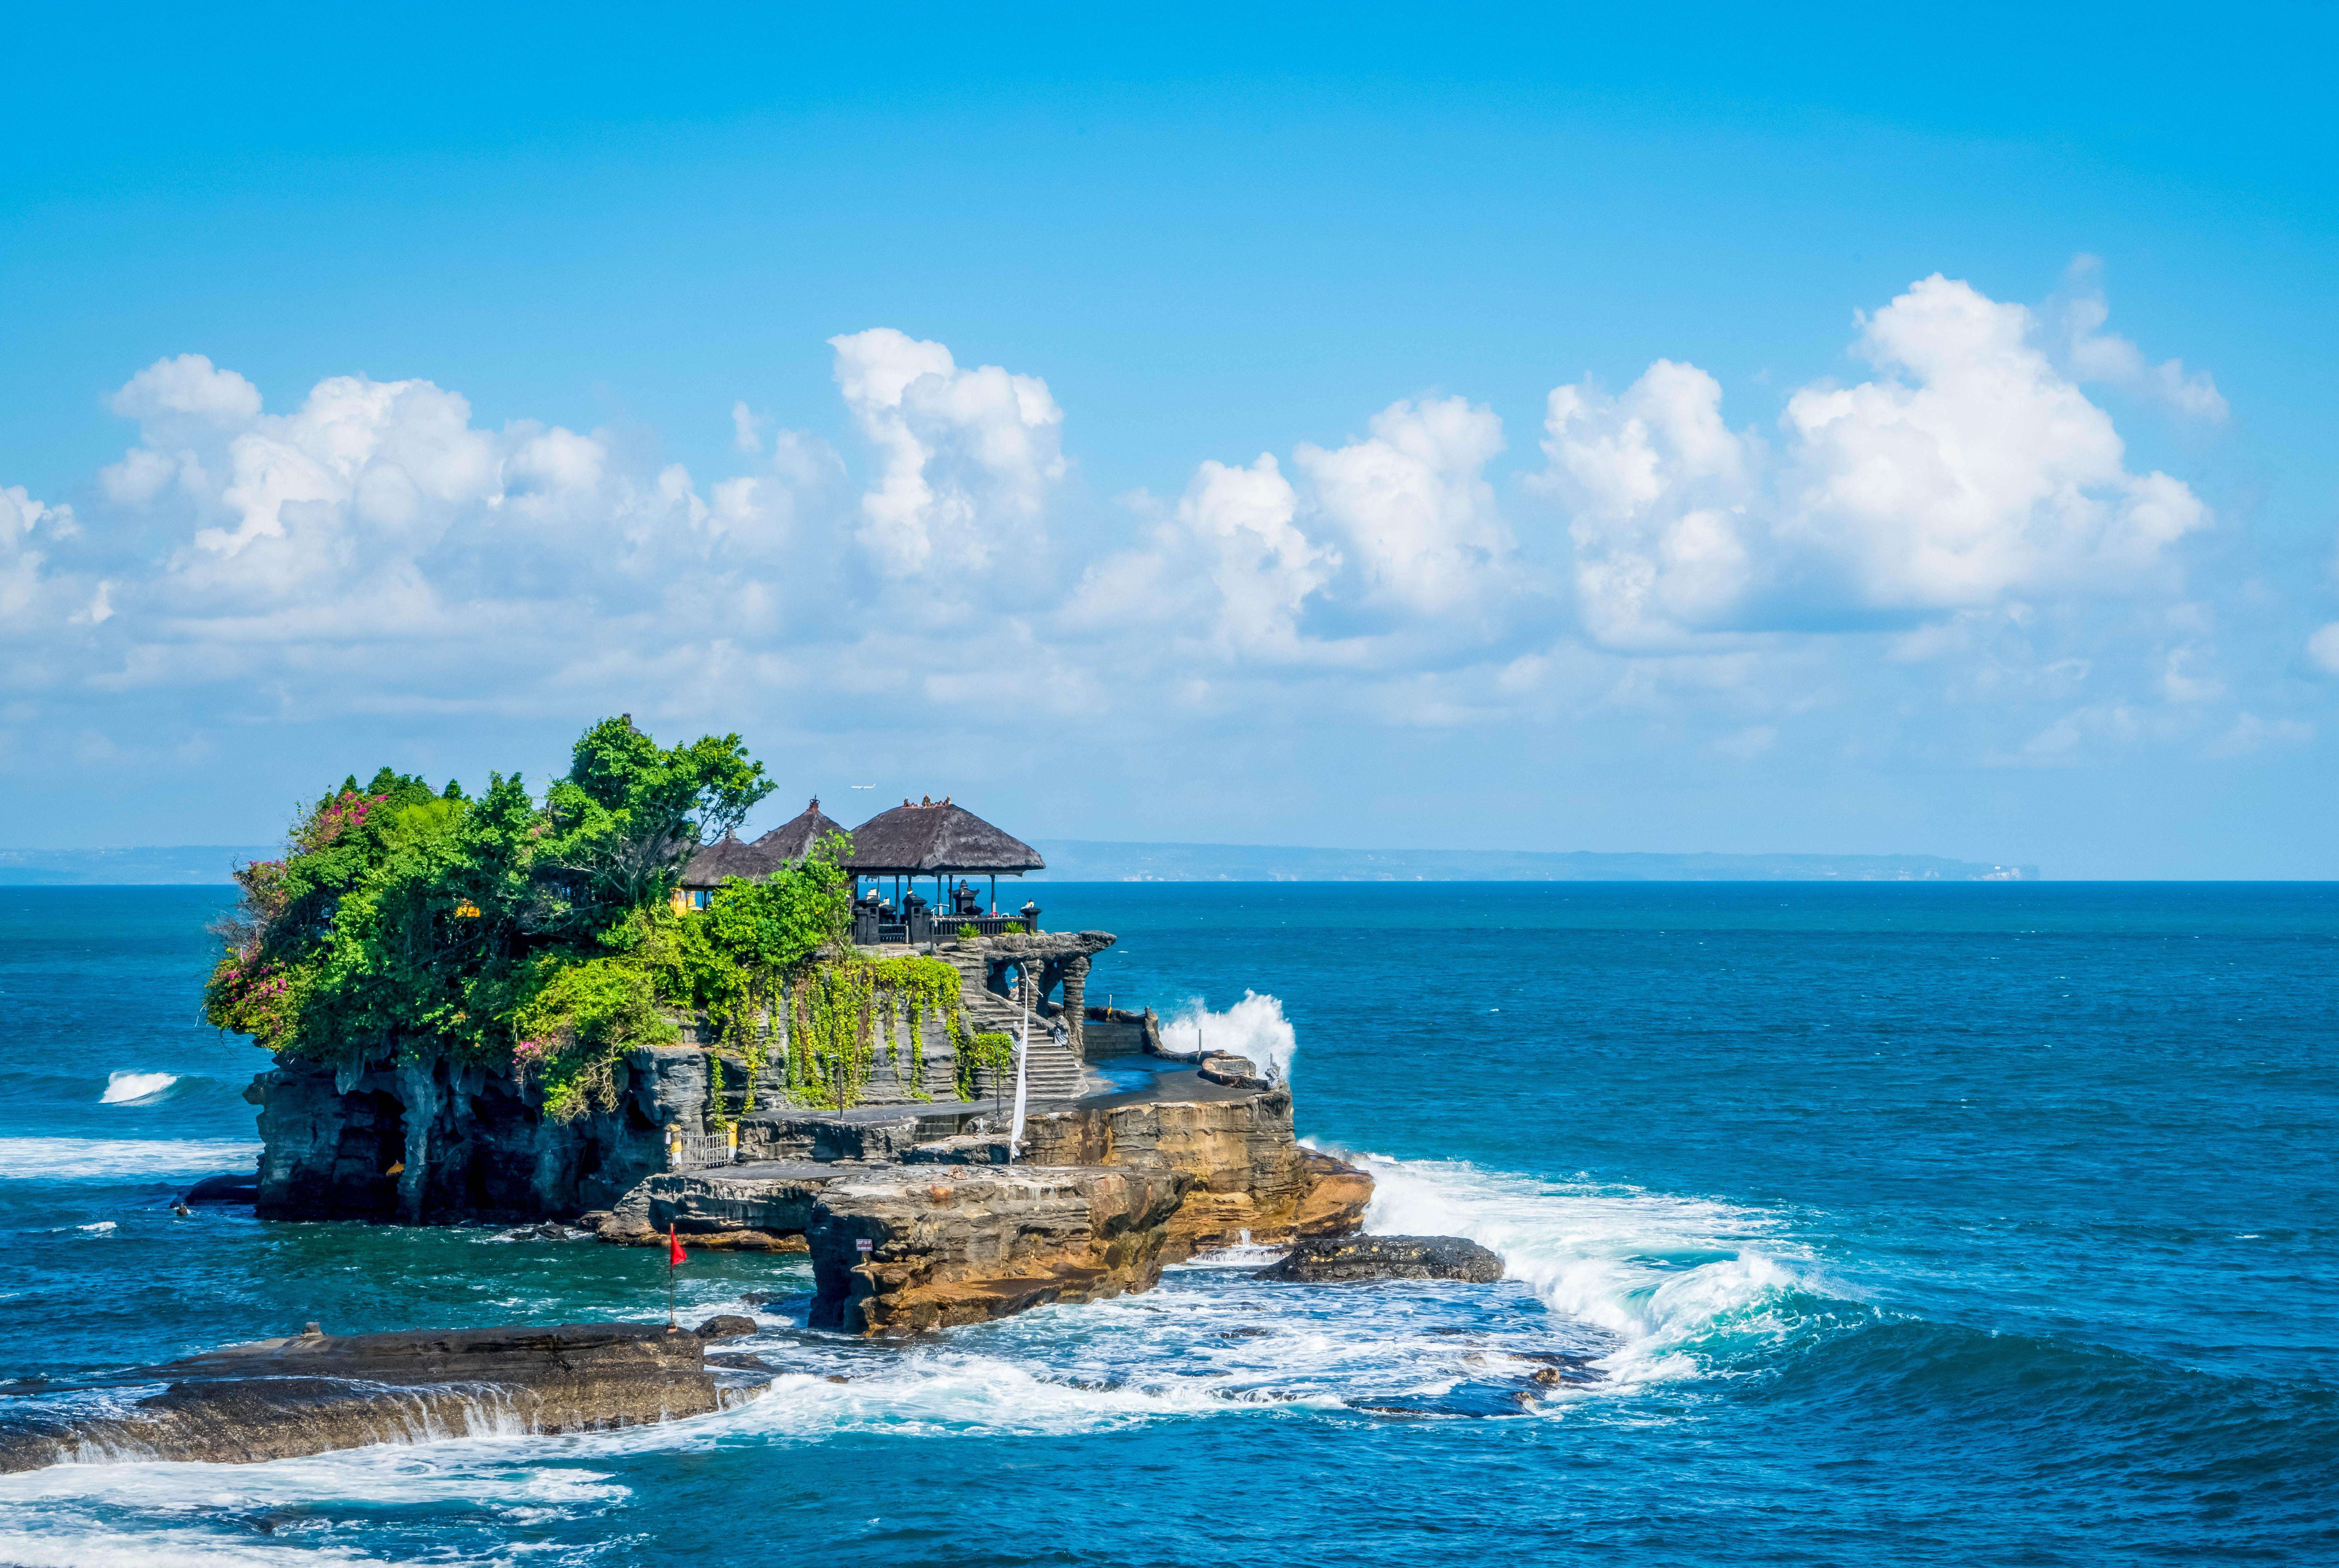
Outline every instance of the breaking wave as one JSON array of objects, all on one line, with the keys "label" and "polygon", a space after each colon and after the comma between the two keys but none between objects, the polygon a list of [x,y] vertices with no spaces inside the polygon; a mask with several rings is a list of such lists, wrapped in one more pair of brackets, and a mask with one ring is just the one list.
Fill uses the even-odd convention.
[{"label": "breaking wave", "polygon": [[113,1104],[134,1103],[157,1098],[179,1081],[179,1075],[162,1072],[141,1072],[116,1070],[110,1073],[107,1086],[100,1097],[101,1103]]},{"label": "breaking wave", "polygon": [[1484,1169],[1465,1161],[1405,1160],[1370,1154],[1361,1158],[1377,1183],[1366,1228],[1378,1234],[1461,1235],[1501,1255],[1507,1277],[1526,1284],[1548,1308],[1616,1335],[1623,1346],[1603,1364],[1621,1386],[1693,1376],[1736,1358],[1751,1340],[1771,1345],[1796,1326],[1821,1291],[1816,1261],[1770,1217],[1715,1201],[1676,1197],[1625,1187],[1554,1182]]},{"label": "breaking wave", "polygon": [[255,1142],[224,1139],[115,1139],[61,1138],[0,1138],[0,1179],[40,1178],[70,1180],[113,1178],[169,1178],[253,1169],[260,1148]]},{"label": "breaking wave", "polygon": [[1228,1051],[1248,1059],[1273,1081],[1287,1081],[1296,1049],[1295,1032],[1276,996],[1246,991],[1243,1000],[1222,1012],[1210,1012],[1199,998],[1190,999],[1179,1013],[1162,1024],[1162,1049],[1174,1055],[1192,1057],[1206,1050]]}]

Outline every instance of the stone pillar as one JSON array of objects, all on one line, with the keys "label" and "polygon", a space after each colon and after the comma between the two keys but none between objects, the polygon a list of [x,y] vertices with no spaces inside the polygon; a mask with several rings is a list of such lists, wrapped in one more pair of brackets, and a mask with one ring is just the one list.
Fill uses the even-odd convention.
[{"label": "stone pillar", "polygon": [[1062,974],[1062,988],[1064,1016],[1068,1029],[1070,1045],[1076,1058],[1085,1064],[1083,1024],[1085,1021],[1084,986],[1091,962],[1087,954],[1075,954],[1065,958]]}]

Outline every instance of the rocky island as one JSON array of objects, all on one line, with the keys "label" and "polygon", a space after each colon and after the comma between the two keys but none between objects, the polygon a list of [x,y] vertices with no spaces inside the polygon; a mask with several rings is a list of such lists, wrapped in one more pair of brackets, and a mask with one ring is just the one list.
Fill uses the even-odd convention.
[{"label": "rocky island", "polygon": [[[1037,903],[1000,913],[995,879],[1041,868],[1038,853],[949,800],[906,802],[846,833],[818,805],[749,843],[734,830],[770,784],[732,735],[663,750],[622,717],[594,726],[541,800],[500,776],[477,799],[389,771],[327,794],[294,825],[284,858],[241,868],[244,897],[206,991],[208,1016],[272,1052],[249,1090],[264,1146],[258,1172],[201,1183],[187,1201],[252,1202],[259,1218],[426,1225],[556,1222],[610,1243],[809,1254],[811,1330],[892,1338],[1153,1288],[1165,1266],[1242,1243],[1297,1248],[1287,1278],[1495,1278],[1500,1260],[1447,1238],[1352,1245],[1373,1190],[1365,1172],[1298,1144],[1290,1088],[1271,1070],[1224,1051],[1173,1056],[1155,1011],[1090,1005],[1086,982],[1111,932],[1045,931]],[[752,1320],[727,1317],[684,1333],[666,1326],[596,1325],[268,1339],[83,1386],[166,1386],[127,1403],[25,1404],[0,1413],[0,1470],[109,1455],[243,1461],[473,1431],[571,1432],[704,1414],[754,1394],[773,1370],[753,1356],[706,1358],[701,1336],[756,1332]]]},{"label": "rocky island", "polygon": [[244,904],[208,994],[213,1018],[275,1051],[250,1090],[264,1146],[254,1201],[262,1218],[437,1223],[556,1220],[581,1223],[605,1238],[811,1253],[819,1322],[857,1333],[898,1334],[1150,1287],[1162,1266],[1223,1245],[1345,1235],[1359,1227],[1370,1179],[1296,1143],[1289,1089],[1239,1058],[1170,1059],[1155,1012],[1088,1005],[1086,979],[1112,933],[1044,931],[1037,904],[1000,914],[996,881],[1042,868],[1038,853],[951,801],[904,802],[848,833],[811,803],[803,814],[750,843],[734,830],[769,784],[731,735],[663,750],[622,717],[579,739],[569,773],[539,801],[500,776],[478,801],[390,772],[325,796],[293,829],[285,859],[243,869]]}]

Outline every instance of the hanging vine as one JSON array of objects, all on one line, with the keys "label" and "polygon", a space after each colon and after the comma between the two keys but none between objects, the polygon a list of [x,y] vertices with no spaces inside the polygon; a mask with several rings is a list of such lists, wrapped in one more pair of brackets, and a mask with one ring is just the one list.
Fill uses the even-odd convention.
[{"label": "hanging vine", "polygon": [[982,1070],[1000,1075],[1012,1069],[1013,1058],[1013,1038],[1002,1031],[970,1032],[953,1020],[952,1036],[959,1096],[963,1101],[975,1099],[976,1073]]},{"label": "hanging vine", "polygon": [[[939,959],[914,956],[870,961],[856,958],[826,964],[797,979],[789,989],[788,1083],[792,1099],[838,1110],[861,1101],[880,1049],[891,1053],[898,1082],[915,1100],[933,1098],[923,1083],[922,1030],[927,1016],[943,1016],[955,1039],[960,1032],[960,976],[953,967]],[[893,1031],[897,1015],[907,1021],[906,1053]]]}]

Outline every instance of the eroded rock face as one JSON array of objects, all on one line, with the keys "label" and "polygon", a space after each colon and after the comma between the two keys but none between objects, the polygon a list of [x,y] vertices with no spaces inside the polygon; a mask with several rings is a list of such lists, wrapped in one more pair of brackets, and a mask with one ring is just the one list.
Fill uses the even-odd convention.
[{"label": "eroded rock face", "polygon": [[140,1382],[171,1379],[165,1391],[109,1410],[86,1396],[74,1408],[21,1406],[0,1415],[0,1472],[77,1461],[136,1458],[227,1463],[260,1462],[381,1443],[496,1433],[557,1433],[609,1429],[706,1414],[724,1404],[724,1393],[706,1366],[700,1337],[656,1326],[599,1324],[332,1336],[312,1335],[228,1348],[141,1373]]},{"label": "eroded rock face", "polygon": [[1332,1283],[1381,1279],[1446,1279],[1487,1284],[1501,1279],[1505,1268],[1500,1256],[1465,1238],[1356,1236],[1344,1238],[1316,1238],[1300,1240],[1287,1257],[1260,1272],[1261,1279],[1307,1283]]},{"label": "eroded rock face", "polygon": [[244,1098],[261,1108],[258,1123],[263,1144],[254,1208],[262,1218],[365,1218],[422,1223],[564,1218],[610,1204],[664,1164],[667,1128],[677,1125],[697,1131],[706,1093],[706,1056],[696,1050],[668,1048],[629,1051],[619,1067],[621,1091],[617,1108],[563,1123],[544,1120],[532,1095],[505,1073],[448,1060],[360,1064],[353,1069],[283,1056],[254,1080]]},{"label": "eroded rock face", "polygon": [[1026,1158],[1034,1163],[1098,1164],[1186,1175],[1192,1184],[1165,1242],[1165,1262],[1180,1262],[1199,1252],[1249,1242],[1277,1245],[1305,1236],[1347,1234],[1357,1228],[1373,1184],[1363,1171],[1299,1148],[1292,1129],[1292,1098],[1288,1087],[1240,1091],[1197,1085],[1192,1098],[1152,1097],[1124,1104],[1077,1108],[1034,1116],[1027,1124]]},{"label": "eroded rock face", "polygon": [[925,1165],[849,1176],[832,1183],[821,1195],[808,1235],[815,1275],[812,1326],[868,1336],[899,1336],[999,1317],[1050,1302],[1097,1300],[1150,1287],[1159,1280],[1169,1223],[1191,1179],[1177,1172],[1083,1167]]}]

